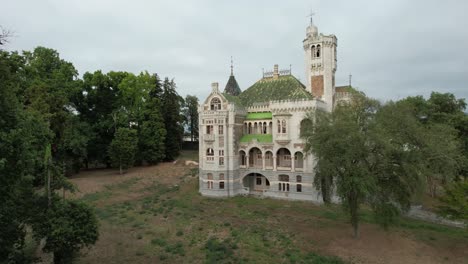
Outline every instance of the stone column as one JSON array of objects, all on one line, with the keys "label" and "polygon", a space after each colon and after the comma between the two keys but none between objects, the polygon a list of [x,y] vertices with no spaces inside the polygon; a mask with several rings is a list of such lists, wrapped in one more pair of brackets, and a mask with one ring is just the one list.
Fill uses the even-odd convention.
[{"label": "stone column", "polygon": [[291,171],[294,172],[295,170],[295,155],[294,153],[291,157]]},{"label": "stone column", "polygon": [[249,155],[244,156],[246,157],[246,168],[249,168],[250,158],[249,160]]},{"label": "stone column", "polygon": [[262,155],[262,170],[265,170],[265,155]]},{"label": "stone column", "polygon": [[273,171],[277,171],[277,161],[276,156],[273,156]]}]

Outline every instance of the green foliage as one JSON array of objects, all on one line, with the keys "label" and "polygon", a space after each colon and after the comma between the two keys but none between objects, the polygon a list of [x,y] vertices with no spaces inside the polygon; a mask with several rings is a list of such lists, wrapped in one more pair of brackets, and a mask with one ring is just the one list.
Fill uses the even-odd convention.
[{"label": "green foliage", "polygon": [[160,97],[162,92],[161,83],[157,75],[153,76],[153,87],[150,89],[148,101],[146,102],[144,114],[144,120],[141,127],[139,139],[139,147],[142,159],[146,161],[150,164],[155,164],[163,160],[165,156],[165,148],[166,130],[162,114]]},{"label": "green foliage", "polygon": [[181,107],[183,100],[177,93],[174,81],[170,81],[167,77],[163,83],[162,107],[163,111],[163,116],[165,124],[166,132],[167,132],[165,140],[165,160],[174,160],[180,153],[183,134],[183,119],[181,115]]},{"label": "green foliage", "polygon": [[190,134],[191,141],[197,141],[199,132],[198,131],[198,98],[195,96],[187,95],[185,99],[185,102],[183,110],[184,117],[184,123]]},{"label": "green foliage", "polygon": [[[332,113],[318,112],[310,115],[307,122],[311,127],[301,132],[306,140],[306,150],[313,152],[318,159],[314,184],[322,193],[325,202],[330,202],[332,194],[335,190],[350,218],[356,236],[358,236],[358,225],[361,218],[359,211],[362,204],[368,204],[373,210],[376,221],[385,227],[395,222],[400,212],[409,209],[412,197],[424,184],[423,175],[438,175],[442,177],[453,178],[459,170],[462,161],[458,142],[451,128],[441,124],[435,124],[425,127],[414,114],[414,105],[407,102],[389,103],[383,106],[359,93],[354,93],[351,103],[337,106]],[[418,97],[414,101],[421,102]]]},{"label": "green foliage", "polygon": [[55,200],[50,208],[41,216],[41,220],[34,223],[33,228],[35,237],[39,239],[45,237],[46,243],[43,250],[46,252],[54,252],[54,263],[70,263],[78,251],[84,247],[88,247],[94,244],[98,238],[98,223],[92,209],[87,205],[77,201],[63,200]]},{"label": "green foliage", "polygon": [[134,165],[134,160],[138,142],[137,133],[135,130],[128,128],[119,128],[116,132],[115,137],[111,143],[109,147],[109,154],[113,165],[120,168],[120,175],[125,170],[129,168]]},{"label": "green foliage", "polygon": [[468,226],[468,179],[455,182],[451,184],[446,187],[445,193],[440,199],[443,205],[439,206],[439,214],[455,220],[460,220],[464,221]]},{"label": "green foliage", "polygon": [[234,255],[234,250],[237,249],[237,245],[229,239],[224,240],[220,241],[216,238],[211,237],[205,244],[206,259],[205,263],[231,263],[232,259]]}]

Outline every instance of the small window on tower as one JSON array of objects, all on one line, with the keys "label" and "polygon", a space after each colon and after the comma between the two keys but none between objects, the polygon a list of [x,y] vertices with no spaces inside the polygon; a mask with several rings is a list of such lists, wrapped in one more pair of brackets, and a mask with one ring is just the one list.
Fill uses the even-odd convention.
[{"label": "small window on tower", "polygon": [[210,107],[210,109],[213,110],[221,110],[221,102],[219,98],[215,97],[211,100]]},{"label": "small window on tower", "polygon": [[316,56],[318,59],[320,57],[321,49],[320,45],[317,45]]},{"label": "small window on tower", "polygon": [[311,49],[311,57],[314,58],[315,58],[316,53],[316,49],[315,46],[312,46]]}]

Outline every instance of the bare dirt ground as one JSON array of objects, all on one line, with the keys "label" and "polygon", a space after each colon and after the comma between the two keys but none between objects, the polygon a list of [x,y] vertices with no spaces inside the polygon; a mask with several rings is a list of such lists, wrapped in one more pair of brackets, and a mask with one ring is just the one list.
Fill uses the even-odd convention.
[{"label": "bare dirt ground", "polygon": [[308,263],[302,258],[309,252],[314,252],[320,255],[336,256],[346,262],[355,263],[468,263],[468,232],[465,230],[439,226],[414,220],[405,220],[405,225],[385,231],[371,221],[361,224],[361,239],[354,239],[349,225],[338,208],[326,208],[309,203],[239,197],[227,199],[208,199],[197,194],[198,179],[192,176],[195,166],[185,166],[183,160],[176,163],[163,163],[156,166],[132,168],[125,175],[119,175],[117,170],[104,170],[85,171],[75,176],[71,180],[80,190],[71,197],[85,200],[95,206],[100,220],[100,240],[80,258],[79,263],[206,263],[208,257],[206,242],[211,236],[221,240],[231,239],[238,244],[233,249],[232,263]]}]

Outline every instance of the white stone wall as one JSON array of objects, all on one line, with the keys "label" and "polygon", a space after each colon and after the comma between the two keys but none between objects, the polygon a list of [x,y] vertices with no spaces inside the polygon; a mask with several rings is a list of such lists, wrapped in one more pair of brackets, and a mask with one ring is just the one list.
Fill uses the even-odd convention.
[{"label": "white stone wall", "polygon": [[[327,103],[326,109],[330,112],[333,108],[333,96],[335,92],[335,85],[334,80],[337,67],[337,59],[336,55],[337,45],[337,38],[333,35],[329,35],[319,34],[317,29],[314,25],[310,25],[307,29],[306,39],[303,41],[303,45],[305,53],[305,60],[306,86],[308,91],[312,91],[311,77],[323,75],[324,94],[321,99]],[[313,58],[311,48],[313,46],[321,45],[321,52],[320,57]]]}]

